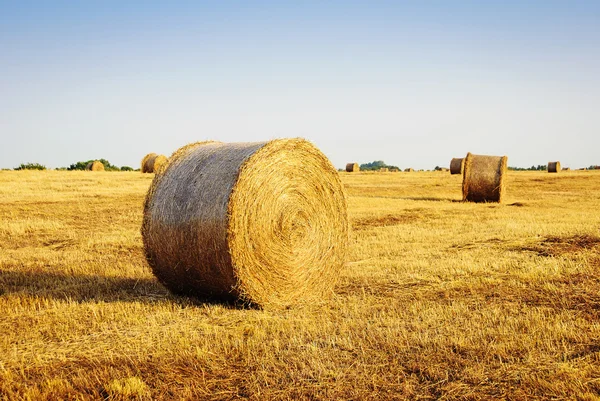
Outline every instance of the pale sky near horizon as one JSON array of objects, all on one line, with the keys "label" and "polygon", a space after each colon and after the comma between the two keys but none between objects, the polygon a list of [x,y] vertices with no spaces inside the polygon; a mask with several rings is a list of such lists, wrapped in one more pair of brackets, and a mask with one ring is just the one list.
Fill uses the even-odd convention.
[{"label": "pale sky near horizon", "polygon": [[401,167],[426,168],[448,165],[451,158],[464,156],[468,152],[508,156],[510,166],[526,167],[556,160],[573,169],[600,163],[600,1],[515,1],[493,2],[470,1],[209,1],[188,2],[128,1],[0,1],[0,168],[13,168],[24,162],[37,162],[53,168],[88,159],[105,158],[113,164],[136,167],[147,152],[168,154],[189,142],[210,139],[227,142],[258,141],[284,137],[303,137],[315,143],[339,169],[349,162],[367,163],[377,159]]}]

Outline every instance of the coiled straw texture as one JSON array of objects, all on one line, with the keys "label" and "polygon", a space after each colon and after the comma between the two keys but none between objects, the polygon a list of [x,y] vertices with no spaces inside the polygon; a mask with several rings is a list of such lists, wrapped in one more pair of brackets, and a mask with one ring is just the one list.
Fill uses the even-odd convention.
[{"label": "coiled straw texture", "polygon": [[450,163],[450,171],[451,175],[462,174],[463,174],[465,159],[463,158],[453,158]]},{"label": "coiled straw texture", "polygon": [[281,139],[268,142],[252,143],[228,143],[206,142],[189,145],[177,151],[159,175],[155,177],[146,199],[142,232],[147,260],[158,279],[173,292],[209,299],[238,300],[264,307],[281,307],[307,302],[324,296],[331,291],[345,262],[348,238],[348,226],[346,198],[338,173],[325,156],[309,142],[301,139]]},{"label": "coiled straw texture", "polygon": [[358,163],[348,163],[346,166],[346,172],[356,172],[360,171],[360,167]]},{"label": "coiled straw texture", "polygon": [[94,162],[89,162],[86,166],[86,170],[89,171],[105,171],[105,168],[103,163],[99,161],[92,161]]},{"label": "coiled straw texture", "polygon": [[159,155],[155,153],[150,153],[143,158],[141,164],[141,169],[142,173],[154,173],[158,172],[161,167],[165,165],[168,160],[166,156],[162,155]]},{"label": "coiled straw texture", "polygon": [[547,167],[547,171],[550,173],[557,173],[561,171],[561,165],[559,161],[555,161],[557,162],[549,162]]},{"label": "coiled straw texture", "polygon": [[463,200],[474,202],[502,202],[505,190],[504,179],[507,167],[507,157],[475,155],[468,153],[465,159],[463,177]]}]

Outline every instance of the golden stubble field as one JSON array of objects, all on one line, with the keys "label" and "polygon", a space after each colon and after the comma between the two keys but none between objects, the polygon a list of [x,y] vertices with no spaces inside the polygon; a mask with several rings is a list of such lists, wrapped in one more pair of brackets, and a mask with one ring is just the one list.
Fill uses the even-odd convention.
[{"label": "golden stubble field", "polygon": [[236,308],[230,305],[201,303],[192,299],[172,296],[154,279],[144,259],[140,231],[143,199],[152,177],[138,173],[26,172],[0,172],[0,399],[355,399],[600,399],[600,172],[589,171],[560,173],[508,172],[506,201],[503,205],[461,203],[461,177],[438,172],[361,174],[341,174],[349,196],[349,211],[352,228],[349,263],[331,297],[310,307],[278,311]]}]

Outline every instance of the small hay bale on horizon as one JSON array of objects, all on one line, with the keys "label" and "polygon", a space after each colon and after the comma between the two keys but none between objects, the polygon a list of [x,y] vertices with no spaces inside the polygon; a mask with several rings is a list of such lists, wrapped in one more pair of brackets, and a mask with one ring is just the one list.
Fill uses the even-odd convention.
[{"label": "small hay bale on horizon", "polygon": [[389,172],[389,169],[387,167],[383,167],[379,169],[379,172]]},{"label": "small hay bale on horizon", "polygon": [[360,171],[360,167],[358,163],[349,163],[347,164],[346,165],[346,172],[358,172]]},{"label": "small hay bale on horizon", "polygon": [[507,170],[507,156],[495,156],[475,155],[468,153],[465,159],[462,188],[463,192],[463,201],[478,202],[502,202],[505,190],[504,178]]},{"label": "small hay bale on horizon", "polygon": [[141,166],[141,173],[155,173],[159,171],[161,167],[167,163],[168,159],[165,155],[159,155],[155,153],[149,153],[142,159]]},{"label": "small hay bale on horizon", "polygon": [[557,173],[561,171],[561,165],[559,161],[554,161],[556,162],[548,162],[547,169],[548,172],[551,173]]},{"label": "small hay bale on horizon", "polygon": [[414,169],[412,168],[408,168],[404,169],[404,172],[414,172]]},{"label": "small hay bale on horizon", "polygon": [[392,172],[399,172],[399,169],[397,168],[390,168],[389,171]]},{"label": "small hay bale on horizon", "polygon": [[312,302],[330,294],[344,266],[349,238],[346,196],[339,174],[329,160],[312,144],[302,139],[280,139],[267,142],[243,143],[206,142],[187,145],[173,154],[165,167],[154,178],[145,200],[143,222],[141,231],[146,258],[155,276],[172,292],[207,299],[245,302],[262,307],[279,307]]},{"label": "small hay bale on horizon", "polygon": [[450,171],[451,175],[463,174],[465,159],[463,158],[453,158],[450,163]]},{"label": "small hay bale on horizon", "polygon": [[103,163],[99,161],[96,160],[96,161],[89,162],[86,166],[86,171],[105,171],[105,168]]}]

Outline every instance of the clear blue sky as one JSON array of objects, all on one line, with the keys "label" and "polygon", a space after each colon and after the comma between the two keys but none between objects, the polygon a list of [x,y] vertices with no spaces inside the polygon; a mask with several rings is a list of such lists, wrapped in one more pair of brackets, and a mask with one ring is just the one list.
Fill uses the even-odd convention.
[{"label": "clear blue sky", "polygon": [[362,163],[379,160],[402,167],[431,168],[471,152],[509,156],[509,165],[524,167],[556,160],[574,168],[600,163],[600,1],[297,1],[191,1],[187,2],[123,1],[0,1],[0,167],[11,168],[23,162],[38,162],[51,167],[66,166],[82,159],[105,158],[117,165],[137,166],[147,152],[168,154],[189,142],[206,139],[225,141],[254,141],[280,137],[305,137],[317,145],[338,168],[351,161]]}]

